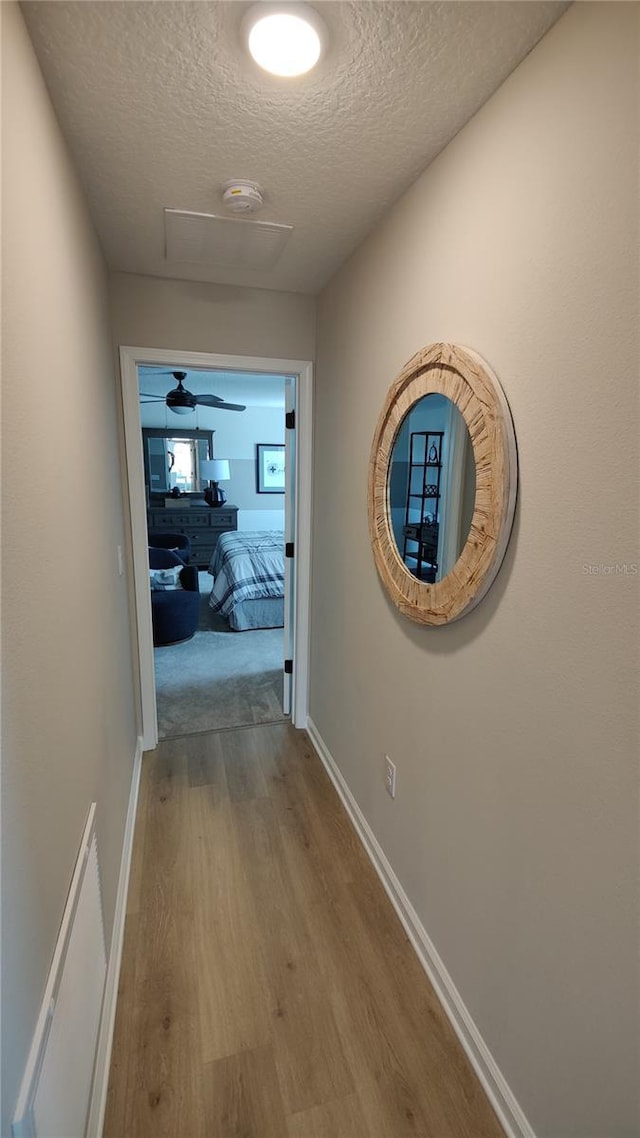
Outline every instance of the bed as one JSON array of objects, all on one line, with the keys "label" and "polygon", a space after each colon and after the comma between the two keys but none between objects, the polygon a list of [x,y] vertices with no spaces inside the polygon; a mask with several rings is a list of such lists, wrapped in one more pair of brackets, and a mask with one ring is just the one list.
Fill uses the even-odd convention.
[{"label": "bed", "polygon": [[284,622],[284,533],[280,531],[232,531],[220,535],[208,571],[215,578],[209,604],[213,611],[226,617],[231,628],[236,631],[263,628],[282,627]]}]

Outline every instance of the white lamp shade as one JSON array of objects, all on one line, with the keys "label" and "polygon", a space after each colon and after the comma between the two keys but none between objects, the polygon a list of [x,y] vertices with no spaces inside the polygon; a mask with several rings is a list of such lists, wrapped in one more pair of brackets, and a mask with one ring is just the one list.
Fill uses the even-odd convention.
[{"label": "white lamp shade", "polygon": [[213,459],[209,460],[202,460],[200,463],[200,474],[202,478],[216,482],[230,480],[230,466],[228,460],[220,459]]}]

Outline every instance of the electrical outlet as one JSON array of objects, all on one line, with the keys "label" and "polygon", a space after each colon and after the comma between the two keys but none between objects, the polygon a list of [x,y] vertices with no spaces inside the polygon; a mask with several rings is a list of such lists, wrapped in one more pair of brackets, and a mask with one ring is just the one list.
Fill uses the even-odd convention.
[{"label": "electrical outlet", "polygon": [[117,557],[118,571],[120,577],[124,574],[124,559],[123,548],[120,544],[117,547]]},{"label": "electrical outlet", "polygon": [[394,799],[396,795],[396,767],[387,754],[385,756],[385,788],[388,794]]}]

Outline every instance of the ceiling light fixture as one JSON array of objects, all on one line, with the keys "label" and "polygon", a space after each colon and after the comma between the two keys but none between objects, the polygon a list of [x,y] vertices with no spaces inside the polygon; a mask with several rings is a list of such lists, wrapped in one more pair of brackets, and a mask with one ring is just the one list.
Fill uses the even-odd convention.
[{"label": "ceiling light fixture", "polygon": [[318,62],[326,36],[324,23],[313,9],[303,4],[287,3],[279,5],[260,3],[250,9],[243,22],[243,27],[249,51],[256,63],[265,70],[280,77],[295,77],[309,72]]}]

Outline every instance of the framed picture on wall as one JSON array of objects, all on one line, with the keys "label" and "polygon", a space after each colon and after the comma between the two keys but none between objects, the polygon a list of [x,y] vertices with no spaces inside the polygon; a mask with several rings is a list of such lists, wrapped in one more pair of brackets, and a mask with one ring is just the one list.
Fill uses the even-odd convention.
[{"label": "framed picture on wall", "polygon": [[257,493],[285,493],[285,446],[276,444],[256,444],[257,450],[256,470],[257,474]]}]

